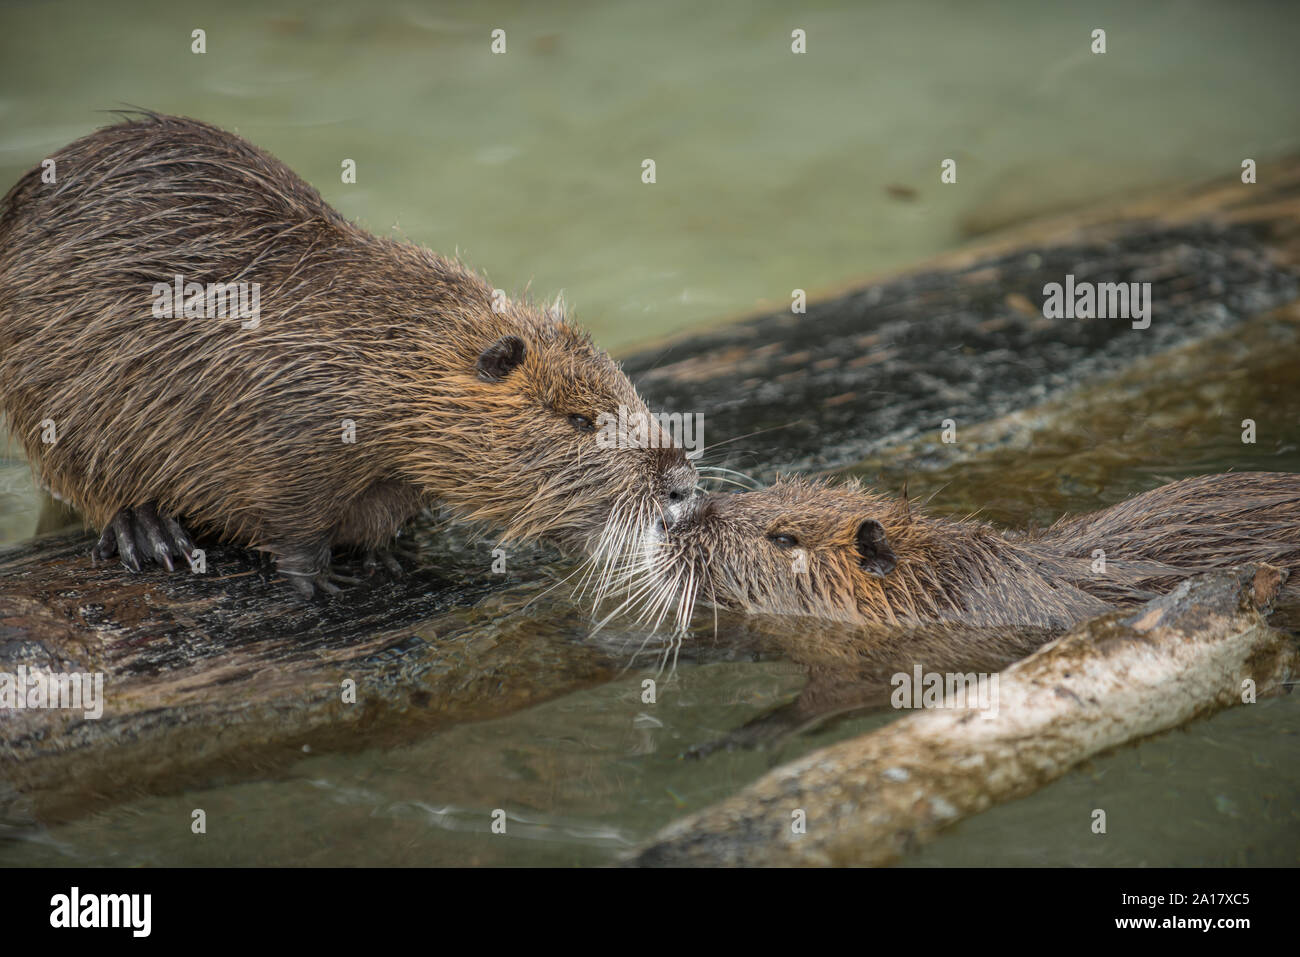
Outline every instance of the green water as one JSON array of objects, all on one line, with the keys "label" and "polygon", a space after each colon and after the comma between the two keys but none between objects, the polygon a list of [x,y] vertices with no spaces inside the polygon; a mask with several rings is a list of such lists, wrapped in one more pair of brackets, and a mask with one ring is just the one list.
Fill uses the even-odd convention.
[{"label": "green water", "polygon": [[[888,267],[910,264],[962,241],[974,229],[1135,189],[1232,174],[1244,157],[1266,160],[1300,148],[1294,93],[1300,86],[1300,15],[1275,2],[1094,2],[1072,12],[1060,4],[941,2],[823,3],[794,11],[784,3],[363,2],[90,3],[7,3],[0,13],[0,180],[10,183],[47,154],[109,119],[94,112],[127,104],[200,117],[236,131],[287,161],[344,213],[380,233],[392,230],[443,252],[458,251],[503,287],[552,298],[560,290],[602,344],[614,349],[789,301],[794,287],[815,294]],[[1106,28],[1108,53],[1089,53],[1090,31]],[[957,184],[940,185],[940,162],[957,160]],[[792,29],[807,31],[807,54],[790,53]],[[344,158],[357,161],[357,184],[340,183]],[[490,32],[506,30],[506,54],[490,53]],[[207,53],[190,53],[190,33],[207,32]],[[641,183],[641,162],[657,163],[657,183]]]},{"label": "green water", "polygon": [[[600,342],[616,350],[787,302],[796,286],[814,295],[951,248],[991,226],[1128,192],[1232,173],[1247,156],[1263,161],[1299,148],[1300,16],[1281,3],[1090,3],[1084,13],[1036,3],[841,3],[792,12],[778,3],[277,3],[174,4],[10,3],[0,9],[0,178],[7,184],[53,150],[106,120],[93,111],[126,103],[196,116],[235,130],[285,159],[349,217],[467,259],[504,287],[548,298],[560,291]],[[788,666],[769,662],[681,666],[653,710],[639,702],[640,671],[510,716],[442,731],[402,748],[316,755],[194,792],[146,794],[54,829],[15,827],[1,833],[0,864],[588,864],[605,862],[671,819],[732,793],[776,762],[881,722],[861,718],[763,752],[720,753],[702,762],[679,759],[682,749],[713,739],[796,694],[803,679]],[[1300,863],[1296,734],[1300,702],[1288,699],[1239,710],[1093,763],[1031,798],[966,823],[915,863]],[[956,510],[977,505],[1002,522],[1044,521],[1062,508],[1096,508],[1165,476],[1246,466],[1300,471],[1300,398],[1271,372],[1252,393],[1282,423],[1261,447],[1244,449],[1221,435],[1170,437],[1185,421],[1095,419],[1057,430],[1048,451],[940,470],[924,481]],[[24,540],[35,526],[35,497],[22,464],[0,468],[0,542]],[[1100,841],[1086,827],[1093,806],[1112,807],[1112,835]],[[1201,417],[1239,415],[1230,388]],[[1090,30],[1107,29],[1109,53],[1088,53]],[[940,186],[939,162],[957,159],[958,184]],[[790,54],[790,29],[808,30],[808,54]],[[507,30],[507,54],[490,54],[490,30]],[[208,835],[190,833],[192,809],[208,812]],[[189,52],[192,29],[207,30],[207,54]],[[340,183],[342,159],[357,160],[358,183]],[[658,183],[641,183],[642,159],[656,159]],[[507,811],[507,834],[490,833],[490,813]],[[1300,360],[1295,349],[1273,355],[1268,370]]]},{"label": "green water", "polygon": [[[614,351],[763,309],[784,308],[797,287],[816,297],[883,270],[917,263],[992,226],[1121,194],[1232,174],[1245,156],[1262,162],[1300,149],[1294,92],[1300,85],[1300,15],[1275,2],[1094,2],[1082,12],[1042,3],[896,2],[821,4],[794,14],[782,3],[366,2],[95,3],[56,1],[0,4],[0,182],[7,185],[65,143],[113,119],[99,112],[128,104],[198,117],[234,130],[281,157],[344,213],[370,228],[461,255],[504,288],[549,299],[560,293],[600,343]],[[36,528],[38,502],[22,467],[0,465],[0,544],[23,540]],[[940,185],[939,164],[950,157],[959,163],[956,184]],[[1090,53],[1091,30],[1107,29],[1107,53]],[[790,53],[790,32],[807,31],[807,53]],[[641,162],[656,159],[657,183],[641,183]],[[342,160],[357,161],[357,183],[341,183]],[[506,53],[491,53],[491,31],[506,30]],[[194,29],[206,30],[207,53],[190,52]]]},{"label": "green water", "polygon": [[[0,864],[178,865],[587,865],[611,863],[666,822],[729,796],[780,761],[879,725],[883,718],[855,720],[772,753],[724,752],[703,761],[682,760],[681,749],[712,737],[795,692],[800,681],[777,666],[716,665],[681,671],[675,685],[648,719],[633,678],[565,697],[508,718],[462,726],[403,748],[306,759],[281,776],[176,795],[144,797],[67,826],[18,834],[0,843]],[[1271,699],[1088,762],[1035,795],[972,818],[907,862],[912,865],[1034,865],[1219,866],[1300,864],[1300,761],[1300,701]],[[197,807],[207,812],[208,834],[191,834],[191,814]],[[1094,808],[1107,811],[1107,835],[1090,831]],[[506,811],[506,833],[492,833],[492,814]]]}]

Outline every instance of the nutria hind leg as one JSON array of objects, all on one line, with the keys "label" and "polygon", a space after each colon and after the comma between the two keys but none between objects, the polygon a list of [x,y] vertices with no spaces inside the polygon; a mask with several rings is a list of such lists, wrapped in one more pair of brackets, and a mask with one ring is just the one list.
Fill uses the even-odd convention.
[{"label": "nutria hind leg", "polygon": [[303,598],[311,598],[318,594],[333,596],[342,592],[342,586],[359,584],[362,580],[342,573],[332,565],[332,549],[327,541],[313,545],[302,545],[296,544],[272,547],[268,549],[275,557],[277,569]]},{"label": "nutria hind leg", "polygon": [[154,561],[171,571],[175,570],[173,556],[188,561],[195,547],[183,527],[171,516],[158,514],[155,502],[120,509],[103,531],[91,553],[92,561],[106,560],[117,554],[125,567],[134,572],[140,572],[148,561]]},{"label": "nutria hind leg", "polygon": [[404,573],[400,560],[418,563],[418,551],[410,541],[401,538],[402,527],[425,506],[424,495],[413,487],[393,480],[380,480],[373,483],[354,499],[344,511],[332,537],[332,544],[360,551],[364,571],[369,576],[383,568],[395,578]]},{"label": "nutria hind leg", "polygon": [[370,577],[382,567],[394,578],[401,577],[404,572],[403,563],[419,564],[419,549],[410,540],[398,537],[385,546],[366,548],[361,551],[363,571]]},{"label": "nutria hind leg", "polygon": [[403,568],[396,555],[394,549],[384,548],[374,548],[363,551],[362,566],[368,576],[372,575],[379,570],[381,565],[394,577],[400,577],[403,573]]}]

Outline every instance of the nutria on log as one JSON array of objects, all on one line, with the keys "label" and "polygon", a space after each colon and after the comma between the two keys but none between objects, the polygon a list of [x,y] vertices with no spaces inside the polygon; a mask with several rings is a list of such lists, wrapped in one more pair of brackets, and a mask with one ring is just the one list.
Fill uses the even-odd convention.
[{"label": "nutria on log", "polygon": [[504,540],[544,538],[591,555],[613,555],[658,520],[671,524],[696,486],[697,473],[681,449],[660,435],[652,447],[598,447],[594,425],[601,414],[649,412],[619,367],[584,334],[540,307],[506,299],[466,266],[414,245],[377,237],[346,221],[285,164],[233,134],[195,120],[145,113],[93,133],[53,154],[53,183],[42,177],[48,162],[26,174],[0,202],[0,405],[44,488],[75,505],[102,534],[95,557],[118,556],[133,571],[151,559],[169,568],[192,548],[184,526],[268,553],[301,592],[339,591],[329,567],[332,546],[352,546],[379,555],[403,524],[426,504],[442,504],[458,517],[497,530]]},{"label": "nutria on log", "polygon": [[1042,532],[1005,532],[985,523],[931,517],[902,498],[883,495],[854,484],[838,485],[790,477],[756,492],[708,495],[672,528],[648,538],[644,548],[612,581],[612,590],[624,594],[623,607],[656,624],[671,614],[684,630],[698,599],[720,608],[753,614],[809,616],[852,624],[956,622],[979,626],[1012,625],[1062,627],[1094,615],[1145,601],[1196,573],[1255,561],[1300,569],[1300,475],[1281,473],[1231,473],[1185,479],[1138,495],[1106,509],[1062,520]]}]

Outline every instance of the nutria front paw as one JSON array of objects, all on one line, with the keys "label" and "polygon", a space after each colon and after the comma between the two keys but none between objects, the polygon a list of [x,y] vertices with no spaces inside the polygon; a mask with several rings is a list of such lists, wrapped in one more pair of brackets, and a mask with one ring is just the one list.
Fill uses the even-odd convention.
[{"label": "nutria front paw", "polygon": [[[339,594],[345,586],[359,585],[365,580],[355,576],[355,557],[349,562],[332,563],[332,550],[327,544],[312,546],[286,546],[273,549],[278,569],[302,596],[310,598],[320,594],[331,596]],[[408,542],[396,541],[385,547],[366,549],[361,552],[361,567],[367,577],[371,577],[382,568],[394,578],[402,577],[403,568],[398,559],[415,560],[418,556],[418,550]]]},{"label": "nutria front paw", "polygon": [[173,556],[188,561],[194,550],[194,545],[183,527],[173,518],[158,513],[153,502],[121,509],[104,530],[91,555],[93,561],[107,560],[117,553],[125,567],[134,572],[140,572],[146,563],[153,560],[170,571],[176,570]]},{"label": "nutria front paw", "polygon": [[744,725],[712,740],[689,747],[680,756],[685,759],[703,759],[720,752],[749,751],[772,751],[796,734],[816,725],[809,723],[808,718],[784,705],[756,718]]}]

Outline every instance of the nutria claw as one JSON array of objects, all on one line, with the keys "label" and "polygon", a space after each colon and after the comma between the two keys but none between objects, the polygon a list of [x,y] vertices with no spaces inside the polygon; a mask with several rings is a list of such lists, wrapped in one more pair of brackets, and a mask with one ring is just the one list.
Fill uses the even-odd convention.
[{"label": "nutria claw", "polygon": [[148,561],[153,560],[170,571],[176,570],[173,556],[187,560],[195,548],[184,528],[172,517],[158,514],[154,503],[144,503],[139,506],[121,508],[105,528],[91,555],[93,561],[106,560],[117,554],[125,567],[134,572],[140,572]]}]

